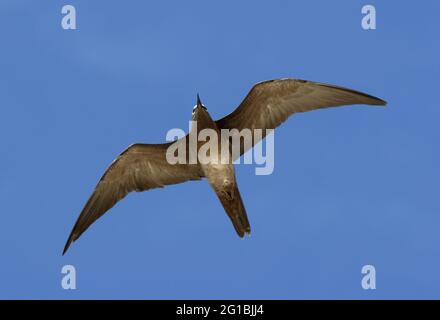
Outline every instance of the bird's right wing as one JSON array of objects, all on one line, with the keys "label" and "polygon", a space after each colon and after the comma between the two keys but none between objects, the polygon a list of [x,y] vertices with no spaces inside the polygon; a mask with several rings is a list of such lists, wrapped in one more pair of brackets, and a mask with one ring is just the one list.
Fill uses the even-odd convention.
[{"label": "bird's right wing", "polygon": [[[104,174],[97,185],[93,193],[87,202],[75,224],[68,239],[64,249],[63,254],[67,251],[71,243],[78,239],[83,232],[95,221],[122,199],[130,192],[135,191],[144,191],[154,188],[158,188],[191,180],[200,180],[203,176],[198,165],[186,164],[170,164],[166,158],[167,149],[174,142],[165,144],[135,144],[126,149],[110,166]],[[185,139],[181,139],[180,142],[183,143]]]},{"label": "bird's right wing", "polygon": [[[219,129],[238,129],[238,131],[249,128],[252,132],[256,129],[262,129],[262,139],[266,134],[266,129],[274,129],[287,120],[289,116],[295,113],[304,112],[316,109],[355,104],[380,105],[386,105],[385,101],[370,95],[350,89],[332,85],[303,80],[293,79],[280,79],[266,81],[256,84],[237,108],[232,113],[215,122]],[[245,146],[241,142],[240,156],[260,140],[254,140],[251,146]]]}]

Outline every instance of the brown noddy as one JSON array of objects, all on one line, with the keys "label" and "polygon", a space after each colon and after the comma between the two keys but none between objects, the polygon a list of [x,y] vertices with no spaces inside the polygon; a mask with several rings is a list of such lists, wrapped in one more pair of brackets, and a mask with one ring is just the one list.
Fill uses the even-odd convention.
[{"label": "brown noddy", "polygon": [[[170,164],[166,157],[167,150],[174,142],[162,144],[132,144],[114,160],[101,178],[84,207],[75,224],[65,245],[63,254],[67,251],[72,242],[78,239],[89,226],[129,193],[134,191],[138,192],[193,180],[200,180],[205,177],[218,196],[237,233],[241,237],[250,233],[250,226],[236,180],[232,155],[231,161],[225,164],[217,162],[207,163],[185,163]],[[278,79],[256,83],[241,103],[233,112],[221,119],[214,122],[197,94],[197,103],[193,110],[192,120],[197,121],[197,132],[207,128],[216,130],[220,135],[220,129],[236,129],[240,131],[244,129],[262,129],[262,140],[265,136],[267,129],[274,129],[284,122],[292,114],[316,109],[357,104],[385,106],[387,102],[376,97],[354,90],[337,86],[296,79]],[[239,156],[258,143],[259,139],[253,139],[251,145],[246,145],[240,140]],[[176,143],[184,143],[188,150],[187,136],[181,139]],[[197,150],[203,143],[198,140]]]}]

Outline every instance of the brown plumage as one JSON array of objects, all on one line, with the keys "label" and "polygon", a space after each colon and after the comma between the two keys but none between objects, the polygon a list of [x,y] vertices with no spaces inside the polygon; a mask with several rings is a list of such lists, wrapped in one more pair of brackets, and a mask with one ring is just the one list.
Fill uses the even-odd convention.
[{"label": "brown plumage", "polygon": [[[246,128],[253,129],[274,129],[286,121],[292,114],[319,109],[340,106],[358,104],[385,106],[386,102],[376,97],[354,90],[332,85],[313,82],[304,80],[290,79],[280,79],[261,82],[255,85],[242,102],[233,112],[221,119],[216,121],[218,128],[232,129],[235,128],[241,130]],[[242,146],[240,156],[246,151]],[[253,141],[253,146],[260,141]],[[263,130],[263,139],[265,135],[265,130]]]},{"label": "brown plumage", "polygon": [[[87,202],[75,224],[64,248],[63,255],[71,245],[89,226],[129,193],[134,191],[138,192],[206,177],[209,183],[218,196],[236,231],[240,237],[250,233],[250,227],[246,212],[237,184],[233,164],[169,164],[166,158],[166,152],[171,143],[164,144],[135,144],[126,149],[109,167],[100,180],[91,196]],[[212,120],[204,105],[198,100],[193,112],[193,119],[199,122],[198,130],[204,128],[219,129],[274,129],[284,122],[291,114],[323,108],[355,104],[363,104],[385,106],[386,102],[378,98],[356,91],[336,86],[295,79],[280,79],[267,81],[256,84],[251,90],[243,101],[232,113],[217,121]],[[242,144],[239,154],[241,155],[259,141],[254,140],[251,146],[246,147]],[[177,142],[186,144],[187,136]]]}]

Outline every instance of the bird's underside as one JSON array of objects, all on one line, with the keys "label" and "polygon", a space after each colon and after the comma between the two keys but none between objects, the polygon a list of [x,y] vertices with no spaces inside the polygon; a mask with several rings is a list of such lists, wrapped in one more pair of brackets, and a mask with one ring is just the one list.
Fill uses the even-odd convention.
[{"label": "bird's underside", "polygon": [[[199,180],[205,177],[205,171],[200,164],[170,164],[166,158],[166,152],[172,143],[161,144],[135,144],[130,146],[115,159],[101,178],[83,209],[74,226],[64,248],[63,255],[67,250],[71,243],[78,239],[89,226],[129,193],[134,191],[138,192],[193,180]],[[316,109],[356,104],[378,105],[383,106],[387,103],[378,98],[353,90],[336,86],[295,79],[280,79],[267,81],[256,84],[237,108],[230,114],[219,120],[215,121],[215,126],[219,129],[252,129],[262,129],[263,134],[267,129],[274,129],[284,122],[292,114]],[[234,180],[227,191],[213,187],[240,237],[250,232],[250,228],[245,209],[234,176]],[[242,154],[260,141],[254,140],[251,146],[241,145],[239,154]],[[186,137],[181,139],[180,143],[186,143]],[[204,107],[206,115],[211,118]]]}]

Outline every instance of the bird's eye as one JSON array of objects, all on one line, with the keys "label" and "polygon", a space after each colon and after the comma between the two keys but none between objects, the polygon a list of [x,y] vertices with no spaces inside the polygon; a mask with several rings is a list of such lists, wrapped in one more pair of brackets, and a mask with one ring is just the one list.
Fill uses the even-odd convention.
[{"label": "bird's eye", "polygon": [[[194,114],[196,109],[197,109],[197,105],[193,107],[192,113]],[[206,112],[207,110],[207,109],[203,104],[202,107]]]}]

